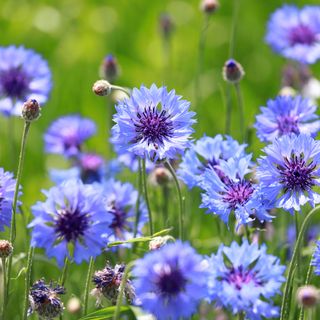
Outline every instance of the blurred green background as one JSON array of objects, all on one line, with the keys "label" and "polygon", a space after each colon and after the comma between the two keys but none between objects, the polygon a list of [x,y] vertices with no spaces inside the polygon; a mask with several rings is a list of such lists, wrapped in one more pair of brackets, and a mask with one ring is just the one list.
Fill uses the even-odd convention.
[{"label": "blurred green background", "polygon": [[[229,47],[234,1],[221,0],[219,10],[211,16],[206,34],[203,70],[199,77],[200,89],[197,104],[194,90],[198,60],[198,51],[200,32],[203,28],[204,14],[199,10],[199,0],[163,0],[159,1],[141,0],[57,0],[53,1],[25,0],[2,0],[0,6],[0,46],[21,45],[39,52],[49,62],[53,75],[53,89],[49,101],[43,106],[41,119],[32,125],[27,145],[27,151],[22,181],[23,189],[23,200],[27,221],[30,206],[41,199],[40,190],[51,185],[46,171],[50,167],[66,166],[58,157],[49,157],[43,153],[43,134],[51,122],[61,115],[78,112],[96,121],[99,133],[87,143],[88,149],[111,157],[107,143],[106,117],[111,113],[105,108],[110,108],[105,99],[95,96],[91,90],[93,82],[99,78],[98,71],[102,60],[109,52],[115,56],[121,68],[121,74],[115,84],[130,87],[149,86],[153,83],[167,86],[191,102],[193,110],[197,112],[196,139],[205,133],[212,136],[225,131],[225,84],[221,77],[222,66],[229,57]],[[254,0],[237,0],[239,4],[239,13],[236,26],[234,58],[243,64],[246,74],[241,84],[244,100],[247,126],[254,124],[254,116],[267,99],[275,97],[280,88],[280,73],[285,60],[274,53],[264,42],[267,21],[270,14],[284,2],[277,0],[260,1]],[[15,171],[16,165],[9,157],[9,144],[13,142],[17,155],[23,126],[23,120],[15,119],[14,124],[9,126],[8,119],[0,118],[0,165],[7,170]],[[188,232],[188,236],[198,248],[206,252],[206,247],[212,246],[213,219],[198,208],[200,196],[196,193],[196,199],[188,211],[194,211],[196,222]],[[74,294],[79,297],[83,292],[86,264],[79,268],[73,266],[69,281],[68,298]],[[59,271],[54,262],[50,263],[38,254],[35,264],[34,279],[43,276],[49,279],[58,277]],[[25,260],[22,252],[28,245],[28,236],[23,225],[27,222],[19,215],[18,244],[17,255],[22,251],[21,259],[14,271],[17,275]],[[167,50],[159,26],[159,18],[162,13],[169,14],[175,26]],[[232,136],[240,138],[236,100],[233,100]],[[21,299],[23,285],[22,276],[14,287],[12,307]],[[253,132],[252,143],[249,148],[257,157],[261,146]],[[290,1],[298,5],[319,4],[318,0]],[[171,208],[176,207],[176,195],[173,188]],[[320,75],[320,65],[312,67],[315,76]],[[13,310],[10,319],[20,319]],[[105,260],[104,256],[98,263],[101,268]],[[128,180],[136,181],[131,175]],[[195,198],[187,201],[187,205]],[[7,233],[0,236],[7,237]]]}]

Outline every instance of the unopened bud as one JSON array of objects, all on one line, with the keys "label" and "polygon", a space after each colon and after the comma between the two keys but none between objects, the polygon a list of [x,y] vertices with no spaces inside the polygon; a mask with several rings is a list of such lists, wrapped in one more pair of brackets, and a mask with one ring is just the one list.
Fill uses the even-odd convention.
[{"label": "unopened bud", "polygon": [[161,185],[165,185],[169,183],[172,179],[170,171],[164,167],[157,167],[151,172],[150,177],[150,183],[151,183],[156,186]]},{"label": "unopened bud", "polygon": [[9,241],[5,240],[0,240],[0,258],[5,258],[9,257],[12,253],[13,251],[13,247],[11,243]]},{"label": "unopened bud", "polygon": [[120,71],[118,63],[116,58],[111,54],[110,54],[106,56],[103,61],[100,68],[100,76],[104,78],[112,83],[117,79],[120,73]]},{"label": "unopened bud", "polygon": [[203,0],[201,3],[200,7],[202,11],[209,14],[214,12],[219,8],[219,4],[218,0]]},{"label": "unopened bud", "polygon": [[108,81],[104,80],[99,80],[95,82],[92,88],[92,90],[96,95],[101,96],[106,96],[110,94],[112,90],[111,84]]},{"label": "unopened bud", "polygon": [[319,291],[317,288],[311,285],[306,285],[299,288],[298,287],[297,294],[297,300],[300,305],[306,308],[311,308],[317,305],[319,301],[320,296]]},{"label": "unopened bud", "polygon": [[40,113],[41,109],[39,103],[34,99],[30,99],[23,104],[22,111],[22,116],[25,121],[30,122],[37,120],[40,116],[41,115]]},{"label": "unopened bud", "polygon": [[81,301],[76,297],[72,297],[67,303],[67,309],[69,313],[74,314],[78,313],[81,309]]},{"label": "unopened bud", "polygon": [[149,242],[149,250],[152,251],[157,250],[166,244],[169,240],[173,240],[174,239],[170,236],[163,236],[165,237],[158,236],[158,237],[151,238],[153,239]]},{"label": "unopened bud", "polygon": [[233,83],[237,83],[242,79],[245,74],[243,68],[240,63],[239,63],[233,59],[228,59],[230,60],[227,60],[223,68],[223,77],[225,81]]},{"label": "unopened bud", "polygon": [[171,17],[166,13],[164,13],[160,15],[159,21],[160,29],[162,33],[165,38],[169,38],[174,28],[174,26]]}]

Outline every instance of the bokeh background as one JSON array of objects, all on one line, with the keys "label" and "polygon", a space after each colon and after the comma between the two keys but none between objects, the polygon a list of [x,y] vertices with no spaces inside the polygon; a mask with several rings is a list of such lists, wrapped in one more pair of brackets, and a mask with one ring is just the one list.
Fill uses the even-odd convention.
[{"label": "bokeh background", "polygon": [[[225,131],[225,85],[221,73],[224,62],[229,58],[229,47],[234,4],[239,1],[239,10],[235,29],[234,58],[243,64],[246,74],[241,84],[244,101],[246,122],[249,127],[255,122],[255,115],[267,99],[275,97],[280,89],[281,75],[284,59],[274,54],[264,42],[267,21],[270,14],[284,2],[279,0],[258,1],[254,0],[221,0],[219,10],[210,17],[206,35],[203,67],[199,79],[200,87],[197,100],[194,88],[197,69],[199,40],[205,17],[199,8],[199,0],[163,0],[159,1],[141,0],[2,0],[0,4],[0,46],[21,45],[39,52],[49,62],[53,75],[53,89],[49,101],[43,106],[41,118],[31,127],[22,179],[24,215],[18,217],[19,230],[14,272],[19,277],[13,288],[12,314],[10,319],[19,319],[14,310],[14,305],[22,299],[23,273],[19,274],[25,262],[25,254],[29,239],[25,226],[30,218],[30,206],[42,198],[41,189],[51,186],[47,171],[51,167],[63,167],[67,165],[58,157],[50,157],[43,152],[43,134],[51,122],[58,117],[70,113],[80,113],[94,120],[98,127],[98,134],[88,142],[87,149],[103,154],[109,159],[114,156],[108,145],[107,124],[111,106],[107,99],[95,96],[90,88],[99,77],[99,67],[106,54],[114,54],[120,66],[121,73],[115,84],[128,87],[138,87],[142,84],[149,86],[153,83],[174,89],[192,104],[192,109],[197,112],[196,139],[205,134],[212,136]],[[198,209],[200,195],[196,193],[190,201],[187,196],[188,220],[188,237],[200,251],[205,252],[217,245],[219,240],[214,233],[216,228],[213,218],[204,214],[204,210]],[[17,157],[24,122],[18,118],[11,122],[1,116],[0,123],[0,165],[7,170],[16,171],[17,161],[9,156],[10,146],[14,148]],[[60,272],[53,260],[49,261],[37,250],[33,279],[43,276],[48,280],[57,278]],[[75,296],[80,297],[83,293],[86,265],[71,266],[67,297]],[[170,16],[174,26],[168,46],[165,42],[160,29],[159,18],[164,12]],[[236,100],[233,96],[232,136],[240,138]],[[259,155],[261,146],[252,129],[249,149],[255,157]],[[319,4],[318,0],[290,1],[298,5]],[[173,190],[169,200],[172,210],[176,207],[176,195]],[[135,182],[135,177],[126,172],[121,179]],[[320,76],[320,64],[311,67],[315,76]],[[274,244],[280,243],[284,233],[279,233]],[[102,267],[106,258],[102,257],[96,264]],[[68,314],[65,319],[78,319]],[[91,308],[95,302],[90,298]]]}]

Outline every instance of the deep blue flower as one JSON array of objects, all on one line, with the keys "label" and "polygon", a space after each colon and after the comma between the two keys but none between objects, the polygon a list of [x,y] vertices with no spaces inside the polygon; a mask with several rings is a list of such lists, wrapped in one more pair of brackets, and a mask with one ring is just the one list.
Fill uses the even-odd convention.
[{"label": "deep blue flower", "polygon": [[238,314],[242,312],[246,313],[246,319],[260,320],[262,317],[273,318],[279,316],[279,308],[273,305],[272,298],[276,295],[280,293],[280,288],[285,279],[283,276],[285,270],[285,266],[280,265],[277,257],[267,254],[265,244],[259,248],[258,244],[249,244],[247,240],[244,240],[241,246],[232,241],[230,248],[221,244],[216,255],[213,254],[208,260],[210,273],[209,278],[209,288],[210,298],[219,305],[231,310],[234,314]]},{"label": "deep blue flower", "polygon": [[[138,195],[138,191],[129,183],[123,183],[111,179],[104,184],[104,192],[103,192],[106,209],[112,218],[109,228],[112,230],[107,234],[108,242],[116,241],[120,240],[121,241],[130,239],[134,237],[135,220],[136,212],[136,206]],[[142,228],[148,220],[148,215],[146,205],[143,199],[140,197],[139,214],[139,222],[137,226],[137,234],[141,235]]]},{"label": "deep blue flower", "polygon": [[284,5],[283,7],[276,10],[272,15],[268,23],[268,29],[266,37],[266,41],[272,48],[276,52],[287,58],[298,61],[302,63],[311,64],[315,63],[320,57],[320,6],[305,6],[304,8],[300,9],[292,5]]},{"label": "deep blue flower", "polygon": [[[244,150],[246,146],[245,144],[240,144],[232,138],[228,136],[223,139],[222,135],[218,135],[213,138],[205,136],[200,139],[194,144],[191,147],[185,154],[182,159],[182,161],[178,170],[178,175],[190,189],[196,186],[198,186],[202,179],[205,169],[210,167],[215,169],[221,159],[227,160],[231,157],[240,157],[245,156]],[[218,169],[216,172],[219,174]]]},{"label": "deep blue flower", "polygon": [[119,148],[133,153],[138,156],[143,158],[147,157],[153,160],[162,159],[169,159],[176,158],[177,154],[181,154],[189,145],[190,136],[193,131],[191,126],[196,122],[192,118],[195,113],[189,111],[190,103],[185,100],[181,100],[181,96],[177,96],[174,90],[168,92],[165,87],[157,88],[154,84],[149,89],[143,86],[140,89],[134,88],[131,97],[120,101],[116,106],[117,113],[113,116],[116,123],[112,129],[114,143],[118,144]]},{"label": "deep blue flower", "polygon": [[231,158],[227,161],[221,160],[215,169],[211,168],[207,168],[204,173],[201,183],[201,187],[203,190],[201,208],[208,208],[207,212],[218,215],[225,223],[228,223],[230,213],[233,211],[237,219],[238,225],[247,223],[257,218],[260,222],[269,221],[272,219],[267,210],[271,209],[268,201],[266,195],[262,193],[259,186],[246,177],[251,171],[250,167],[251,161],[251,154],[240,158]]},{"label": "deep blue flower", "polygon": [[51,73],[47,63],[41,56],[32,50],[21,47],[10,46],[8,47],[0,47],[0,111],[6,116],[16,115],[17,116],[21,116],[22,106],[25,101],[31,99],[35,99],[41,104],[46,102],[52,86],[51,79]]},{"label": "deep blue flower", "polygon": [[320,128],[320,121],[315,113],[317,106],[313,104],[307,99],[305,99],[300,96],[293,97],[289,96],[279,96],[274,100],[269,100],[266,107],[261,107],[262,114],[257,115],[255,127],[257,130],[257,135],[262,142],[272,141],[277,138],[287,134],[294,133],[296,134],[303,133],[309,134],[315,136]]},{"label": "deep blue flower", "polygon": [[182,318],[191,318],[191,315],[195,313],[200,300],[208,296],[207,282],[208,278],[208,274],[206,269],[207,265],[203,263],[202,257],[196,253],[194,249],[187,243],[182,243],[178,241],[174,243],[168,244],[155,251],[148,253],[143,258],[136,261],[132,274],[135,278],[133,284],[136,291],[137,299],[140,302],[143,309],[155,315],[158,320],[167,319],[175,320]]},{"label": "deep blue flower", "polygon": [[84,118],[79,115],[68,115],[59,118],[52,123],[48,129],[44,137],[45,143],[45,151],[49,153],[59,154],[63,155],[67,157],[78,156],[80,153],[83,142],[96,133],[96,127],[94,122],[90,119]]},{"label": "deep blue flower", "polygon": [[313,255],[313,259],[311,263],[314,267],[314,272],[315,274],[320,276],[320,241],[316,241],[316,247]]},{"label": "deep blue flower", "polygon": [[320,141],[314,140],[311,136],[304,134],[297,135],[291,134],[274,140],[274,142],[263,149],[266,155],[258,159],[259,166],[257,169],[257,175],[260,180],[262,191],[268,194],[270,200],[274,203],[275,207],[282,208],[292,213],[294,211],[300,211],[300,206],[304,205],[308,202],[313,206],[320,201],[320,196],[314,189],[319,185],[320,171]]},{"label": "deep blue flower", "polygon": [[4,231],[4,226],[10,226],[11,222],[12,209],[13,203],[14,193],[16,184],[16,180],[13,178],[13,174],[8,172],[5,172],[3,168],[0,168],[0,231]]},{"label": "deep blue flower", "polygon": [[102,198],[102,189],[98,184],[90,185],[85,185],[79,180],[68,180],[57,186],[53,187],[47,191],[43,191],[47,198],[44,202],[39,202],[31,208],[35,218],[28,226],[33,228],[31,246],[44,248],[48,257],[56,257],[59,266],[63,266],[64,257],[69,256],[69,245],[73,244],[73,259],[78,264],[84,260],[88,261],[91,256],[95,257],[101,253],[106,244],[104,235],[110,231],[109,226],[113,218],[106,212]]}]

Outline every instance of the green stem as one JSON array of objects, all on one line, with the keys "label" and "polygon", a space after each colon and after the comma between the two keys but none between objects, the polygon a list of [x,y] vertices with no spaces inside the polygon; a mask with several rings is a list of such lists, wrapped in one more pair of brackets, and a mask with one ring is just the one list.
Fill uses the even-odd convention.
[{"label": "green stem", "polygon": [[227,83],[226,92],[226,109],[227,107],[226,114],[225,131],[226,135],[230,135],[231,129],[231,123],[232,107],[232,103],[231,88],[231,84],[229,83]]},{"label": "green stem", "polygon": [[140,219],[140,200],[142,189],[142,167],[141,158],[139,158],[138,175],[138,194],[136,204],[135,213],[135,217],[134,234],[134,238],[137,236],[138,226]]},{"label": "green stem", "polygon": [[[24,160],[26,145],[26,141],[30,127],[31,123],[26,121],[24,125],[21,144],[20,152],[19,156],[17,173],[16,178],[16,182],[14,195],[12,209],[11,225],[10,234],[10,242],[14,247],[14,243],[16,236],[16,217],[17,203],[19,192],[19,188],[22,171]],[[4,297],[4,309],[7,306],[9,298],[10,282],[11,276],[12,260],[13,254],[8,258],[7,275],[7,282],[6,293]]]},{"label": "green stem", "polygon": [[112,85],[111,84],[111,88],[114,90],[118,90],[124,92],[129,98],[131,94],[131,93],[130,91],[120,86]]},{"label": "green stem", "polygon": [[69,265],[69,261],[68,257],[66,257],[64,263],[62,274],[60,278],[60,281],[59,282],[61,286],[64,286],[66,279],[67,274]]},{"label": "green stem", "polygon": [[[297,267],[296,265],[297,271],[297,276],[300,284],[301,270],[301,262],[300,247],[299,250],[297,257]],[[297,242],[299,231],[299,227],[298,212],[296,212],[294,213],[295,223],[296,236],[296,240]]]},{"label": "green stem", "polygon": [[5,303],[4,305],[5,300],[4,298],[6,295],[6,282],[7,284],[6,275],[6,258],[2,258],[1,261],[2,259],[2,264],[3,280],[3,290],[2,294],[3,298],[2,305],[2,314],[1,319],[5,319],[4,318]]},{"label": "green stem", "polygon": [[94,265],[94,260],[92,256],[90,259],[87,275],[85,287],[84,298],[84,308],[83,315],[86,315],[87,313],[88,304],[89,290],[90,283],[92,272]]},{"label": "green stem", "polygon": [[169,188],[167,184],[164,184],[162,187],[162,205],[163,223],[163,227],[166,228],[168,227],[169,223],[168,207],[169,201],[168,202],[170,192]]},{"label": "green stem", "polygon": [[29,303],[29,293],[31,276],[32,264],[34,252],[34,249],[31,245],[29,248],[27,263],[27,266],[25,278],[25,288],[24,303],[23,316],[23,320],[27,320],[27,314]]},{"label": "green stem", "polygon": [[124,297],[124,293],[126,284],[128,277],[129,272],[133,265],[133,262],[129,263],[128,263],[123,274],[120,285],[118,297],[117,295],[117,298],[115,312],[113,318],[113,320],[118,320],[120,315],[120,311],[122,303]]},{"label": "green stem", "polygon": [[242,142],[245,142],[246,138],[245,139],[246,134],[245,129],[245,125],[244,108],[242,95],[239,82],[234,84],[235,86],[236,92],[238,104],[240,116],[240,126]]},{"label": "green stem", "polygon": [[183,228],[184,222],[183,207],[183,203],[181,191],[178,179],[176,175],[175,171],[169,161],[166,161],[166,165],[168,169],[173,177],[176,187],[178,193],[179,205],[179,237],[182,241],[183,239]]},{"label": "green stem", "polygon": [[142,160],[141,172],[142,180],[142,187],[146,203],[148,212],[149,224],[149,229],[150,235],[153,235],[153,227],[152,214],[150,206],[149,198],[148,196],[146,172],[146,161],[144,157]]},{"label": "green stem", "polygon": [[296,264],[297,257],[299,252],[299,249],[303,240],[304,235],[307,228],[313,215],[320,209],[320,206],[317,206],[311,210],[307,215],[302,223],[294,249],[293,253],[288,269],[287,277],[287,281],[285,282],[284,293],[282,298],[281,311],[280,320],[283,320],[288,318],[288,313],[287,306],[290,299],[291,302],[291,295],[289,294],[292,284],[292,280],[294,276],[294,272]]},{"label": "green stem", "polygon": [[240,4],[240,0],[234,0],[233,7],[232,5],[233,9],[232,25],[230,34],[229,53],[229,57],[232,58],[234,54],[235,40],[235,33],[237,21],[239,10]]}]

